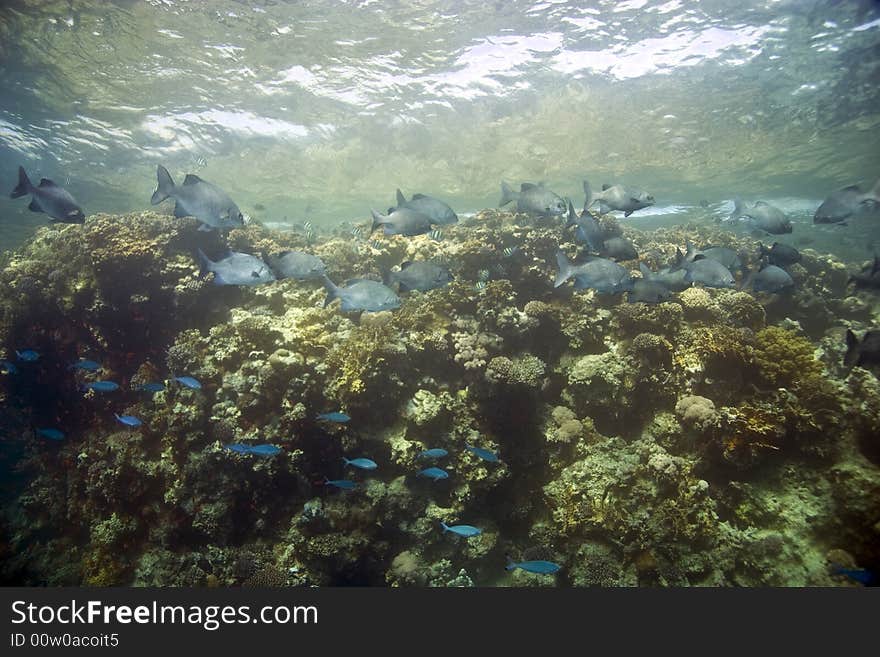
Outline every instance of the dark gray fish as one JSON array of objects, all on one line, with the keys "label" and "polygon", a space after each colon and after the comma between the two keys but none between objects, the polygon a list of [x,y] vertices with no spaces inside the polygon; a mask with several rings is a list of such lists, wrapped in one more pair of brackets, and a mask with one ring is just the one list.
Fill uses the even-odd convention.
[{"label": "dark gray fish", "polygon": [[748,276],[743,286],[745,288],[750,288],[757,292],[776,293],[782,293],[791,290],[794,286],[794,281],[790,275],[783,269],[775,265],[768,264],[759,271]]},{"label": "dark gray fish", "polygon": [[193,216],[206,226],[216,229],[230,229],[244,224],[244,218],[238,207],[224,191],[193,174],[187,174],[181,186],[176,186],[168,171],[162,166],[158,164],[157,171],[158,186],[151,198],[151,203],[155,205],[170,197],[176,201],[175,216]]},{"label": "dark gray fish", "polygon": [[559,287],[570,278],[575,278],[574,289],[581,289],[591,288],[602,294],[613,294],[633,289],[633,281],[629,271],[620,265],[610,260],[594,256],[588,256],[582,264],[576,265],[572,264],[562,251],[557,251],[556,257],[558,268],[558,273],[555,280],[554,287]]},{"label": "dark gray fish", "polygon": [[844,357],[844,367],[863,366],[875,366],[880,365],[880,331],[876,330],[870,330],[866,332],[861,342],[851,330],[847,330],[846,335],[846,340],[847,350]]},{"label": "dark gray fish", "polygon": [[417,262],[406,262],[401,265],[400,271],[388,273],[388,280],[390,284],[398,283],[401,291],[417,290],[422,292],[441,287],[447,284],[453,279],[447,268],[430,262],[421,261]]},{"label": "dark gray fish", "polygon": [[870,191],[865,192],[857,185],[852,185],[831,193],[822,203],[814,214],[814,224],[827,224],[840,223],[867,210],[875,209],[880,202],[880,180],[878,180]]},{"label": "dark gray fish", "polygon": [[568,216],[566,227],[575,226],[575,238],[577,242],[586,244],[592,252],[598,253],[602,250],[604,243],[604,235],[602,229],[594,217],[586,210],[578,217],[575,213],[572,203],[568,201]]},{"label": "dark gray fish", "polygon": [[380,226],[384,226],[384,235],[394,235],[413,236],[427,233],[431,231],[432,218],[418,211],[408,208],[398,208],[386,215],[382,215],[371,209],[373,220],[371,232]]},{"label": "dark gray fish", "polygon": [[639,267],[644,280],[661,284],[673,292],[679,292],[691,286],[690,282],[685,280],[686,270],[682,268],[666,268],[657,272],[652,272],[644,263],[640,263]]},{"label": "dark gray fish", "polygon": [[341,299],[341,310],[345,312],[354,311],[361,311],[374,312],[397,309],[400,305],[400,299],[391,289],[379,282],[367,279],[352,279],[346,282],[344,287],[336,286],[325,274],[323,278],[325,287],[328,293],[324,303],[325,308],[336,298]]},{"label": "dark gray fish", "polygon": [[734,202],[734,211],[730,216],[729,220],[744,219],[749,220],[755,228],[771,234],[784,234],[791,233],[793,229],[791,223],[783,211],[763,201],[758,201],[749,209],[741,199],[736,198]]},{"label": "dark gray fish", "polygon": [[850,281],[854,282],[858,287],[880,288],[880,258],[875,255],[873,263],[863,268],[861,272],[850,277]]},{"label": "dark gray fish", "polygon": [[759,257],[766,257],[769,264],[784,267],[800,262],[801,258],[800,252],[794,247],[775,241],[769,249],[759,242]]},{"label": "dark gray fish", "polygon": [[712,246],[701,249],[697,249],[689,240],[686,243],[687,252],[682,256],[679,250],[678,256],[677,265],[682,266],[686,263],[690,263],[703,258],[714,260],[720,263],[732,272],[743,269],[742,262],[737,252],[727,247],[720,247]]},{"label": "dark gray fish", "polygon": [[261,259],[249,254],[234,252],[229,251],[224,258],[215,262],[211,260],[198,248],[198,255],[202,276],[211,271],[214,275],[214,285],[237,285],[254,286],[275,281],[275,276],[270,268]]},{"label": "dark gray fish", "polygon": [[600,252],[602,256],[612,258],[616,260],[631,260],[638,259],[638,253],[632,242],[625,238],[621,237],[612,237],[605,240],[603,247]]},{"label": "dark gray fish", "polygon": [[517,211],[544,216],[559,216],[566,213],[566,202],[559,196],[545,187],[543,183],[536,184],[530,183],[522,183],[520,192],[516,192],[506,182],[502,181],[501,186],[502,195],[498,206],[503,206],[513,201],[517,201]]},{"label": "dark gray fish", "polygon": [[685,270],[684,280],[693,283],[698,283],[708,287],[712,287],[727,288],[734,287],[735,281],[731,272],[722,264],[718,261],[703,257],[686,264],[684,268]]},{"label": "dark gray fish", "polygon": [[414,194],[409,202],[407,201],[400,189],[396,189],[397,208],[408,208],[421,213],[429,217],[434,224],[443,225],[453,224],[458,222],[458,218],[456,214],[449,205],[435,198],[421,194]]},{"label": "dark gray fish", "polygon": [[614,185],[603,185],[601,192],[594,193],[587,180],[583,180],[583,186],[585,197],[584,211],[588,210],[596,202],[600,202],[600,213],[604,214],[613,210],[624,212],[626,218],[636,211],[655,204],[654,197],[644,191],[618,184]]},{"label": "dark gray fish", "polygon": [[268,264],[279,279],[288,278],[303,280],[318,279],[324,275],[326,267],[322,260],[314,255],[298,251],[286,251],[278,255],[262,254],[263,259]]},{"label": "dark gray fish", "polygon": [[11,193],[11,198],[18,198],[30,193],[32,197],[28,209],[34,212],[42,212],[51,217],[52,223],[84,223],[85,215],[76,201],[69,192],[52,181],[45,178],[41,179],[39,186],[34,187],[28,177],[24,169],[20,166],[18,171],[19,177],[18,184]]},{"label": "dark gray fish", "polygon": [[667,287],[661,283],[654,280],[647,280],[643,278],[634,281],[632,288],[628,293],[627,300],[631,303],[641,302],[654,304],[663,302],[669,300],[672,296],[672,291]]}]

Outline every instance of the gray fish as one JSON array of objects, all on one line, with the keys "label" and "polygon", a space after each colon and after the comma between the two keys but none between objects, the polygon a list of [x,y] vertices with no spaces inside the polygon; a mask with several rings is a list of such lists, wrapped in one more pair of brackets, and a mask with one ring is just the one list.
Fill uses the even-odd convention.
[{"label": "gray fish", "polygon": [[286,251],[276,255],[262,254],[263,259],[268,264],[279,279],[288,278],[300,280],[307,280],[320,278],[324,275],[326,267],[322,260],[314,255],[298,251]]},{"label": "gray fish", "polygon": [[594,217],[588,211],[584,211],[579,218],[575,213],[572,203],[568,201],[568,216],[566,227],[572,226],[576,226],[575,233],[575,238],[577,242],[586,244],[590,250],[597,253],[602,250],[604,243],[604,235],[602,229]]},{"label": "gray fish", "polygon": [[769,263],[781,267],[785,267],[801,261],[801,253],[794,247],[775,241],[769,249],[759,242],[759,257],[766,257]]},{"label": "gray fish", "polygon": [[374,312],[397,309],[400,305],[400,300],[393,290],[379,282],[367,279],[352,279],[346,282],[344,287],[336,286],[325,274],[323,278],[325,287],[328,293],[324,303],[325,308],[336,298],[341,299],[341,310],[345,312],[354,311],[361,311]]},{"label": "gray fish", "polygon": [[594,256],[588,256],[582,264],[576,265],[572,264],[561,250],[556,253],[558,273],[555,280],[554,287],[559,287],[570,278],[575,278],[574,289],[580,289],[591,288],[602,294],[613,294],[633,289],[633,281],[628,270],[613,261]]},{"label": "gray fish", "polygon": [[771,234],[784,234],[791,233],[793,229],[791,223],[783,211],[763,201],[758,201],[749,209],[741,199],[736,198],[734,202],[734,210],[729,219],[734,220],[744,218],[750,220],[755,228]]},{"label": "gray fish", "polygon": [[852,185],[831,193],[822,203],[814,214],[814,224],[827,224],[840,223],[867,210],[875,209],[880,202],[880,180],[878,180],[870,191],[865,192],[857,185]]},{"label": "gray fish", "polygon": [[880,288],[880,258],[875,255],[873,263],[863,268],[861,272],[850,277],[850,281],[854,282],[858,287]]},{"label": "gray fish", "polygon": [[701,258],[706,258],[719,262],[731,271],[742,270],[742,262],[737,252],[727,247],[720,247],[712,246],[701,249],[697,249],[689,240],[686,243],[687,252],[682,256],[679,250],[677,265],[682,266],[686,263],[693,262]]},{"label": "gray fish", "polygon": [[644,280],[661,284],[672,292],[679,292],[691,286],[690,282],[685,280],[686,270],[681,268],[672,269],[668,268],[653,273],[644,263],[640,263],[639,267]]},{"label": "gray fish", "polygon": [[851,330],[847,330],[846,337],[847,350],[844,357],[844,367],[863,366],[875,366],[880,365],[880,331],[876,330],[870,330],[866,332],[861,342]]},{"label": "gray fish", "polygon": [[11,198],[18,198],[30,193],[32,197],[28,209],[34,212],[41,212],[51,216],[51,223],[83,223],[85,219],[84,213],[72,195],[49,179],[42,178],[38,186],[34,188],[24,169],[20,165],[18,173],[20,181],[10,194]]},{"label": "gray fish", "polygon": [[403,262],[399,272],[389,272],[388,277],[389,284],[398,283],[401,291],[419,290],[423,292],[444,286],[452,280],[452,276],[447,268],[430,262],[420,261],[418,262]]},{"label": "gray fish", "polygon": [[545,187],[543,183],[536,184],[530,183],[522,183],[520,192],[515,192],[506,182],[502,181],[501,186],[502,195],[498,206],[503,206],[513,201],[517,201],[517,211],[545,216],[559,216],[566,213],[566,202],[559,196]]},{"label": "gray fish", "polygon": [[212,261],[198,248],[198,256],[201,267],[201,274],[204,275],[209,272],[214,273],[214,285],[237,285],[254,286],[275,281],[275,276],[270,268],[261,259],[249,254],[234,252],[229,252],[222,260]]},{"label": "gray fish", "polygon": [[442,201],[426,195],[420,194],[414,194],[409,202],[407,201],[400,189],[396,189],[397,208],[408,208],[421,213],[429,217],[434,224],[443,225],[453,224],[458,222],[458,217],[451,207]]},{"label": "gray fish", "polygon": [[743,286],[745,288],[750,288],[757,292],[776,293],[781,293],[791,290],[794,286],[794,281],[790,275],[783,269],[775,265],[768,264],[758,272],[750,275],[746,280]]},{"label": "gray fish", "polygon": [[626,218],[634,212],[655,204],[654,197],[644,191],[618,184],[614,185],[603,185],[601,192],[593,193],[587,180],[583,180],[583,186],[585,197],[584,211],[588,210],[596,201],[600,202],[600,213],[604,214],[612,210],[623,211]]},{"label": "gray fish", "polygon": [[728,269],[718,261],[703,257],[698,257],[698,259],[686,264],[684,268],[685,270],[684,280],[693,283],[699,283],[708,287],[714,287],[727,288],[734,287],[735,283],[734,277]]},{"label": "gray fish", "polygon": [[151,197],[151,203],[155,205],[170,197],[176,201],[175,216],[193,216],[206,226],[216,229],[230,229],[244,224],[244,218],[238,207],[224,191],[193,174],[187,174],[181,186],[176,186],[167,170],[159,164],[157,170],[158,187]]},{"label": "gray fish", "polygon": [[408,208],[398,208],[386,215],[382,215],[371,209],[373,220],[371,232],[383,225],[385,235],[394,235],[413,236],[427,233],[431,230],[432,218],[418,211]]},{"label": "gray fish", "polygon": [[638,254],[632,242],[625,238],[621,237],[614,237],[606,239],[600,253],[602,256],[612,258],[616,260],[631,260],[638,259]]},{"label": "gray fish", "polygon": [[671,290],[661,283],[649,280],[640,279],[633,282],[632,290],[628,292],[627,298],[629,303],[641,302],[654,304],[663,302],[669,300],[672,296]]}]

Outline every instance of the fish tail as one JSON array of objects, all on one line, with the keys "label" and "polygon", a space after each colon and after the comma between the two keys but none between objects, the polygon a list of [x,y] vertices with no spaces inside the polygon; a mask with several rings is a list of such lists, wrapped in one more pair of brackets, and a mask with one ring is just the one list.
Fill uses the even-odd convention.
[{"label": "fish tail", "polygon": [[734,209],[729,218],[732,219],[736,219],[740,218],[744,214],[746,210],[743,201],[739,198],[734,198]]},{"label": "fish tail", "polygon": [[343,461],[346,466],[350,464],[351,461],[345,457],[343,457],[345,456],[341,457]]},{"label": "fish tail", "polygon": [[574,210],[571,200],[568,200],[568,216],[567,221],[565,225],[567,227],[577,224],[577,216]]},{"label": "fish tail", "polygon": [[197,254],[200,266],[200,277],[204,277],[210,272],[212,271],[212,267],[213,263],[205,254],[200,248],[197,248]]},{"label": "fish tail", "polygon": [[405,197],[399,187],[396,191],[396,197],[397,207],[401,207],[405,205],[406,201]]},{"label": "fish tail", "polygon": [[386,223],[387,218],[374,210],[371,209],[372,221],[370,235],[375,231],[377,227]]},{"label": "fish tail", "polygon": [[325,275],[327,274],[322,274],[323,281],[325,288],[327,291],[327,296],[325,299],[323,307],[327,307],[338,295],[338,287]]},{"label": "fish tail", "polygon": [[445,533],[451,530],[450,529],[449,526],[444,523],[443,521],[440,521],[440,523],[444,533]]},{"label": "fish tail", "polygon": [[512,201],[517,199],[518,193],[511,188],[506,182],[502,181],[501,184],[501,198],[499,202],[499,207],[503,206]]},{"label": "fish tail", "polygon": [[175,185],[167,169],[161,165],[157,165],[157,177],[158,183],[157,188],[152,195],[150,204],[155,205],[161,202],[167,198],[173,193]]},{"label": "fish tail", "polygon": [[558,250],[556,254],[556,259],[558,268],[558,272],[554,283],[554,287],[558,288],[570,278],[572,274],[572,265],[562,250]]},{"label": "fish tail", "polygon": [[19,179],[17,185],[11,193],[10,198],[18,198],[32,192],[34,188],[27,175],[23,167],[19,165],[18,174]]},{"label": "fish tail", "polygon": [[513,571],[516,567],[515,563],[509,555],[506,555],[507,565],[506,563],[505,569],[509,571]]},{"label": "fish tail", "polygon": [[847,349],[844,358],[844,367],[852,367],[858,362],[859,350],[859,340],[853,332],[852,330],[848,329],[846,333],[846,341]]},{"label": "fish tail", "polygon": [[588,209],[593,203],[594,199],[591,188],[586,178],[583,182],[583,188],[585,196],[584,211],[588,210]]}]

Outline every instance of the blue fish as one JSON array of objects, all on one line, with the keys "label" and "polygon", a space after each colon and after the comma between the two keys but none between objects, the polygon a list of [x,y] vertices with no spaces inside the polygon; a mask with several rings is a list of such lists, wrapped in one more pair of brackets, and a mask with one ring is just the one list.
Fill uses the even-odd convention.
[{"label": "blue fish", "polygon": [[499,459],[496,453],[486,449],[473,446],[469,444],[466,444],[466,449],[485,461],[492,462],[499,462]]},{"label": "blue fish", "polygon": [[12,362],[5,360],[0,360],[0,373],[7,374],[16,374],[18,370],[16,366]]},{"label": "blue fish", "polygon": [[252,446],[240,443],[226,444],[225,448],[237,453],[261,456],[272,456],[281,452],[281,449],[271,444],[261,444]]},{"label": "blue fish", "polygon": [[84,359],[80,359],[70,365],[68,369],[73,370],[77,369],[87,371],[93,372],[98,370],[102,366],[98,362],[90,360]]},{"label": "blue fish", "polygon": [[348,458],[343,457],[344,464],[354,467],[365,470],[374,470],[377,468],[377,464],[370,459],[366,458],[346,459]]},{"label": "blue fish", "polygon": [[330,422],[339,423],[346,423],[350,421],[350,416],[342,412],[331,412],[317,415],[316,419]]},{"label": "blue fish", "polygon": [[423,476],[435,481],[449,478],[449,474],[444,470],[440,468],[436,467],[429,467],[418,472],[418,476]]},{"label": "blue fish", "polygon": [[190,376],[180,376],[173,379],[188,388],[196,390],[200,390],[202,386],[200,382],[194,378]]},{"label": "blue fish", "polygon": [[417,455],[417,458],[428,459],[437,459],[445,457],[448,455],[448,451],[444,449],[440,448],[431,448],[423,451]]},{"label": "blue fish", "polygon": [[832,573],[836,575],[841,575],[867,586],[875,583],[875,574],[870,570],[858,568],[846,568],[838,564],[832,567]]},{"label": "blue fish", "polygon": [[38,361],[40,357],[39,353],[31,349],[27,349],[20,351],[15,351],[19,361],[26,362],[34,362]]},{"label": "blue fish", "polygon": [[333,486],[340,489],[347,490],[355,489],[357,486],[356,482],[349,480],[330,480],[325,477],[324,484],[327,485]]},{"label": "blue fish", "polygon": [[122,415],[114,414],[117,420],[121,423],[127,426],[132,427],[138,427],[142,425],[142,421],[136,417],[128,415]]},{"label": "blue fish", "polygon": [[560,570],[561,566],[553,562],[540,560],[531,561],[515,562],[508,557],[508,563],[505,570],[513,570],[518,568],[531,573],[542,574],[552,574]]},{"label": "blue fish", "polygon": [[65,434],[59,430],[54,428],[40,428],[36,430],[38,434],[48,439],[56,441],[60,441],[65,438]]},{"label": "blue fish", "polygon": [[449,526],[441,521],[441,525],[444,533],[450,532],[466,538],[476,536],[482,533],[482,530],[473,526],[467,525],[459,525]]},{"label": "blue fish", "polygon": [[161,392],[165,390],[165,386],[161,383],[145,383],[138,386],[137,390],[153,393]]},{"label": "blue fish", "polygon": [[89,389],[98,392],[110,392],[118,390],[120,386],[116,383],[111,381],[97,381],[84,384],[83,389],[85,390]]}]

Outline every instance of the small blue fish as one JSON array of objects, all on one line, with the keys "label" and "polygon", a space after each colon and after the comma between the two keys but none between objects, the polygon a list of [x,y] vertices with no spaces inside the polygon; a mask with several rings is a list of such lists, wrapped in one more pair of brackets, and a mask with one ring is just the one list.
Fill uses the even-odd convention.
[{"label": "small blue fish", "polygon": [[469,538],[481,534],[482,530],[473,526],[467,525],[459,525],[449,526],[442,522],[440,523],[444,533],[450,532],[463,537]]},{"label": "small blue fish", "polygon": [[278,447],[270,444],[248,445],[240,443],[234,443],[223,446],[226,448],[237,453],[261,456],[273,456],[283,451]]},{"label": "small blue fish", "polygon": [[70,365],[68,369],[73,370],[77,369],[80,370],[94,372],[101,368],[100,363],[90,360],[84,359],[80,359]]},{"label": "small blue fish", "polygon": [[0,360],[0,373],[5,374],[16,374],[18,370],[16,366],[12,362],[5,360]]},{"label": "small blue fish", "polygon": [[325,477],[324,484],[327,485],[334,486],[334,487],[345,490],[350,490],[354,489],[358,486],[355,481],[340,479],[342,480],[330,480]]},{"label": "small blue fish", "polygon": [[365,470],[373,470],[377,469],[377,464],[369,458],[362,458],[348,459],[344,457],[343,458],[345,465],[354,467]]},{"label": "small blue fish", "polygon": [[116,383],[111,381],[97,381],[84,384],[83,386],[83,390],[93,390],[97,392],[110,392],[118,390],[120,386]]},{"label": "small blue fish", "polygon": [[350,421],[350,416],[342,412],[331,412],[317,415],[315,419],[319,420],[337,423],[346,423]]},{"label": "small blue fish", "polygon": [[34,362],[38,361],[40,357],[39,353],[31,349],[27,349],[20,351],[15,351],[19,361],[26,362]]},{"label": "small blue fish", "polygon": [[117,420],[121,423],[127,426],[132,427],[138,427],[142,425],[142,421],[136,417],[128,415],[122,415],[114,414]]},{"label": "small blue fish", "polygon": [[146,392],[150,393],[154,393],[161,392],[165,390],[164,384],[160,383],[145,383],[138,386],[137,390]]},{"label": "small blue fish", "polygon": [[422,476],[435,481],[446,479],[450,476],[445,470],[437,467],[429,467],[418,472],[418,476]]},{"label": "small blue fish", "polygon": [[867,586],[872,585],[875,581],[875,574],[870,570],[858,568],[846,568],[838,564],[837,564],[832,567],[832,573],[836,575],[840,575]]},{"label": "small blue fish", "polygon": [[492,462],[499,462],[498,456],[495,452],[485,449],[466,444],[466,449],[485,461]]},{"label": "small blue fish", "polygon": [[431,448],[423,451],[417,455],[417,458],[430,459],[437,459],[445,457],[448,455],[448,451],[444,449],[440,448]]},{"label": "small blue fish", "polygon": [[65,438],[65,434],[59,430],[54,428],[40,428],[36,430],[38,434],[48,439],[55,441],[60,441]]},{"label": "small blue fish", "polygon": [[531,573],[540,574],[552,574],[560,570],[561,566],[553,562],[539,560],[531,561],[515,562],[508,557],[508,563],[505,570],[511,571],[518,568]]},{"label": "small blue fish", "polygon": [[196,390],[200,390],[202,386],[200,382],[194,378],[190,376],[181,376],[179,377],[174,377],[173,379],[184,386],[188,388]]}]

